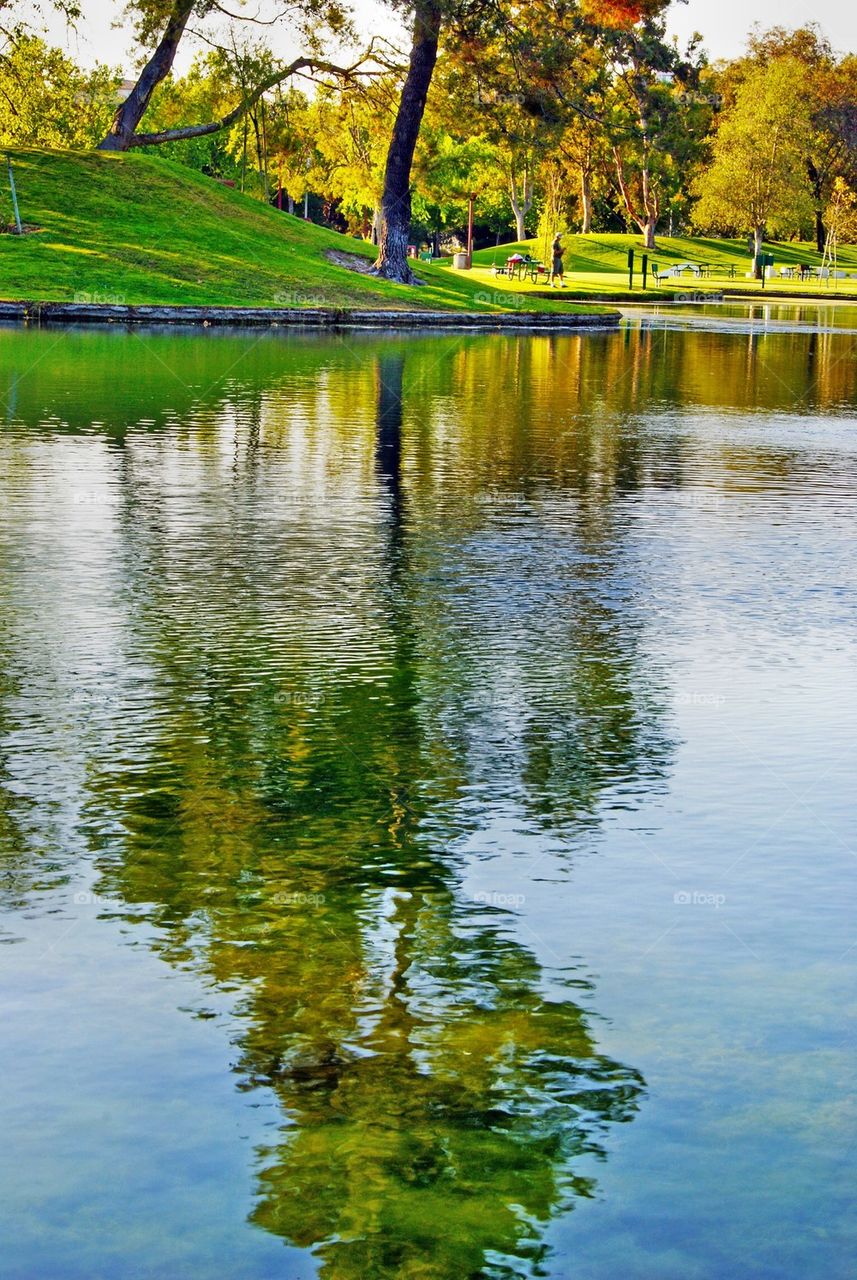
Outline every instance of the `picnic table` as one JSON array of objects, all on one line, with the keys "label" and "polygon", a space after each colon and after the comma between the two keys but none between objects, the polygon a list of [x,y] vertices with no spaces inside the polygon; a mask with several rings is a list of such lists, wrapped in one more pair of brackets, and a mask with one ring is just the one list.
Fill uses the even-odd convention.
[{"label": "picnic table", "polygon": [[692,274],[695,278],[708,280],[715,276],[724,275],[731,279],[736,277],[737,272],[734,264],[728,264],[722,267],[717,267],[707,263],[680,262],[662,268],[656,263],[652,263],[652,273],[655,284],[659,285],[663,280],[680,278],[686,273]]},{"label": "picnic table", "polygon": [[544,272],[545,268],[543,263],[527,255],[514,254],[509,257],[504,264],[492,266],[492,271],[495,276],[502,276],[523,281],[529,278],[533,283],[537,283],[540,274]]},{"label": "picnic table", "polygon": [[685,262],[675,264],[657,272],[655,276],[656,280],[669,277],[680,278],[685,272],[689,272],[698,278],[709,278],[711,274],[711,269],[710,265]]}]

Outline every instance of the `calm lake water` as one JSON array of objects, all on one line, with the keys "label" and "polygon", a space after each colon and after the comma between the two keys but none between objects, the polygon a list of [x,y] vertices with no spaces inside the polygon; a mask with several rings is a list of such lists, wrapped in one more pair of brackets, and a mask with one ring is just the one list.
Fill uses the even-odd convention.
[{"label": "calm lake water", "polygon": [[836,1280],[854,1277],[855,1084],[857,621],[857,310],[688,308],[636,316],[618,332],[526,337],[0,331],[0,929],[3,1001],[0,1185],[3,1280],[513,1280]]}]

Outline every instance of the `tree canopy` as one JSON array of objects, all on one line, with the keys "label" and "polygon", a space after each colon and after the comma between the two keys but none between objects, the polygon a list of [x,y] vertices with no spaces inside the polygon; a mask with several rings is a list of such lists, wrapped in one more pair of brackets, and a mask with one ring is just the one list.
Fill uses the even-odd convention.
[{"label": "tree canopy", "polygon": [[[395,280],[414,280],[406,259],[411,243],[427,244],[436,252],[461,244],[473,195],[477,237],[525,239],[536,231],[637,229],[649,249],[666,225],[739,234],[815,237],[820,251],[827,241],[826,213],[857,185],[857,55],[837,52],[817,25],[752,30],[743,56],[711,66],[698,37],[682,49],[666,35],[667,0],[535,0],[526,8],[483,0],[390,0],[391,27],[381,35],[361,31],[345,0],[299,0],[285,11],[263,5],[251,14],[213,0],[134,0],[126,15],[141,58],[130,91],[119,67],[84,67],[45,40],[38,9],[0,5],[0,134],[5,145],[165,149],[174,158],[255,196],[379,243],[376,271]],[[177,74],[175,57],[186,44],[196,55]],[[80,13],[74,0],[56,0],[72,24]],[[401,22],[410,30],[410,50],[402,49]],[[285,35],[296,54],[281,54]]]}]

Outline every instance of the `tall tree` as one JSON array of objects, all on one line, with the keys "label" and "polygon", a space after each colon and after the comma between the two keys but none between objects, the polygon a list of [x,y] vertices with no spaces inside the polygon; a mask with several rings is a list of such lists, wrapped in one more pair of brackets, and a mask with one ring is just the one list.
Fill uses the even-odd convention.
[{"label": "tall tree", "polygon": [[[490,5],[486,0],[416,0],[412,10],[412,39],[411,52],[387,157],[382,207],[384,226],[374,273],[400,283],[413,283],[417,280],[408,263],[407,248],[410,236],[411,174],[414,154],[443,32],[465,45],[471,64],[478,65],[482,56],[495,63],[497,44],[507,41],[531,68],[538,67],[538,77],[554,86],[559,82],[555,67],[568,74],[569,50],[580,51],[581,23],[587,23],[594,34],[598,24],[626,27],[665,7],[666,0],[590,0],[582,5],[556,0],[540,0],[524,9],[505,0]],[[551,91],[556,99],[560,96],[554,87]]]},{"label": "tall tree", "polygon": [[731,105],[739,87],[748,74],[786,56],[793,59],[802,67],[802,85],[809,106],[812,127],[806,139],[807,146],[804,162],[814,201],[815,238],[819,252],[823,251],[826,238],[824,216],[825,207],[831,196],[835,179],[840,176],[851,182],[857,169],[857,58],[852,54],[842,57],[835,52],[831,43],[816,23],[811,22],[794,29],[778,26],[765,30],[754,29],[749,39],[747,54],[722,69],[721,78],[726,105]]},{"label": "tall tree", "polygon": [[685,58],[680,56],[676,46],[667,42],[663,18],[654,15],[627,31],[618,32],[610,41],[614,73],[605,113],[620,205],[628,219],[639,227],[646,249],[656,249],[655,235],[664,207],[680,185],[682,173],[692,161],[693,147],[701,145],[705,132],[697,118],[699,113],[692,95],[688,91],[698,80],[701,62],[696,43],[692,43]]},{"label": "tall tree", "polygon": [[783,57],[750,71],[738,89],[733,105],[723,114],[712,148],[712,162],[694,184],[698,199],[693,215],[695,224],[704,229],[752,231],[756,258],[760,254],[766,232],[776,230],[791,231],[809,223],[813,216],[813,205],[804,162],[812,127],[809,103],[805,89],[805,68],[794,57]]},{"label": "tall tree", "polygon": [[411,213],[411,168],[433,74],[437,60],[442,18],[441,6],[436,0],[417,0],[413,13],[412,41],[408,68],[401,94],[386,160],[382,201],[382,223],[378,257],[373,269],[376,275],[401,283],[410,284],[418,282],[408,263],[407,250],[410,237]]}]

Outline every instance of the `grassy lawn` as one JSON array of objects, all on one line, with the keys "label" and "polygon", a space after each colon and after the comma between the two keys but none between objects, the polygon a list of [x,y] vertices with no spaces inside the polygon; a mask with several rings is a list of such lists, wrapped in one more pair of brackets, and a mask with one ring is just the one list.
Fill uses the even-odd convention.
[{"label": "grassy lawn", "polygon": [[[552,294],[545,287],[493,277],[490,269],[516,249],[539,257],[543,246],[537,240],[476,252],[472,273],[454,272],[449,264],[418,264],[424,287],[402,287],[351,271],[327,258],[328,251],[346,252],[371,261],[375,250],[365,242],[331,232],[275,210],[180,165],[148,154],[61,153],[22,149],[12,153],[23,221],[41,229],[23,237],[0,235],[0,297],[8,299],[209,305],[504,311],[523,309],[542,312],[581,310],[570,298],[593,301],[627,293],[627,251],[631,246],[641,253],[637,235],[598,235],[566,237],[567,292]],[[662,237],[650,260],[663,269],[676,262],[706,263],[713,271],[708,281],[687,275],[645,295],[651,298],[733,290],[761,292],[761,283],[746,278],[750,263],[745,241]],[[838,265],[856,278],[832,283],[770,280],[765,287],[769,293],[857,293],[857,246],[843,247]],[[808,244],[771,245],[776,267],[806,263],[819,265],[821,256]],[[4,188],[0,214],[11,220],[11,202]],[[642,297],[640,273],[635,277],[638,296]]]},{"label": "grassy lawn", "polygon": [[[752,266],[746,241],[710,238],[658,237],[658,250],[649,253],[649,261],[663,270],[674,264],[686,262],[710,266],[712,278],[700,280],[688,273],[679,279],[671,279],[661,287],[660,295],[719,292],[726,288],[762,293],[762,283],[746,277]],[[627,234],[594,234],[564,236],[566,273],[565,281],[570,293],[590,295],[628,293],[627,253],[632,247],[635,251],[635,289],[641,292],[641,243],[638,235]],[[840,249],[837,267],[855,278],[827,282],[817,280],[805,283],[794,280],[768,279],[764,291],[797,295],[822,291],[835,298],[837,292],[857,294],[857,245],[847,245]],[[493,286],[532,295],[544,292],[544,285],[520,284],[491,276],[492,263],[502,264],[511,253],[520,252],[542,259],[545,247],[541,240],[530,240],[474,253],[474,273]],[[810,243],[790,243],[765,245],[766,251],[774,254],[774,269],[802,264],[820,266],[821,256]],[[658,291],[651,290],[651,274],[649,296],[658,297]],[[734,279],[728,274],[734,265]]]},{"label": "grassy lawn", "polygon": [[[314,226],[264,205],[176,163],[143,154],[68,153],[22,150],[11,152],[23,222],[41,229],[25,236],[0,235],[0,298],[9,299],[173,304],[502,311],[521,305],[478,274],[452,272],[448,265],[419,265],[424,287],[404,287],[359,274],[329,260],[325,251],[347,252],[372,260],[375,251],[367,243]],[[527,299],[527,311],[568,311],[558,300]],[[11,201],[5,187],[0,212],[11,221]]]}]

